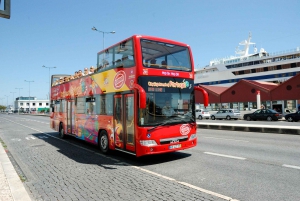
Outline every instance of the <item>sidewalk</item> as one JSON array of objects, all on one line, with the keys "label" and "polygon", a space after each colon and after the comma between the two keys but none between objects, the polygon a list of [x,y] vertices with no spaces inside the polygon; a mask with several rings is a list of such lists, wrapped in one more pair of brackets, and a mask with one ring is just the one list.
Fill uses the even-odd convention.
[{"label": "sidewalk", "polygon": [[0,144],[0,201],[31,201],[31,199],[28,194],[24,186],[14,168],[3,147],[1,143]]}]

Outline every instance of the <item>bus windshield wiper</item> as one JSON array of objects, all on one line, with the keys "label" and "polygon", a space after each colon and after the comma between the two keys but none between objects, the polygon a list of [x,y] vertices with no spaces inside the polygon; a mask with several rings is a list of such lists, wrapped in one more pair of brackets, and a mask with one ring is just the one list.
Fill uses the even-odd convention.
[{"label": "bus windshield wiper", "polygon": [[[190,123],[190,121],[188,121],[182,118],[176,117],[171,119],[170,119],[162,123],[157,125],[158,126],[155,126],[152,128],[148,130],[148,132],[153,130],[157,128],[158,127],[166,125],[170,123],[174,124],[175,123]],[[180,120],[180,122],[178,121],[173,121],[176,120]]]},{"label": "bus windshield wiper", "polygon": [[158,126],[155,126],[152,128],[148,130],[148,132],[153,130],[157,128],[158,127],[166,125],[169,123],[172,123],[170,121],[166,121],[162,123],[157,125]]}]

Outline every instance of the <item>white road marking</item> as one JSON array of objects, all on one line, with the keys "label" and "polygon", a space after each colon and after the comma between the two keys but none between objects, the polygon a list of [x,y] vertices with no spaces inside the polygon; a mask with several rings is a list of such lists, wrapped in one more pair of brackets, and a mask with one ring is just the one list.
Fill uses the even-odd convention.
[{"label": "white road marking", "polygon": [[21,139],[17,138],[14,138],[10,140],[14,141],[21,141]]},{"label": "white road marking", "polygon": [[40,136],[38,138],[42,139],[45,138],[49,138],[46,136]]},{"label": "white road marking", "polygon": [[295,169],[300,169],[300,166],[296,166],[284,164],[281,166]]},{"label": "white road marking", "polygon": [[226,140],[235,141],[244,142],[248,142],[250,141],[243,140],[239,140],[226,138],[222,138],[212,137],[205,137],[203,138],[215,139]]},{"label": "white road marking", "polygon": [[208,152],[203,152],[206,154],[218,156],[229,158],[242,160],[246,160],[246,158],[240,157],[229,155],[220,154],[216,153]]},{"label": "white road marking", "polygon": [[[221,194],[198,187],[188,183],[178,181],[172,178],[162,175],[146,169],[135,166],[130,166],[132,167],[148,173],[165,179],[172,181],[197,190],[208,194],[211,195],[221,198],[225,200],[232,201],[239,201],[237,200],[232,198]],[[130,165],[129,163],[128,165]]]},{"label": "white road marking", "polygon": [[33,140],[37,138],[30,136],[32,137],[25,137],[26,140],[31,140],[32,139]]}]

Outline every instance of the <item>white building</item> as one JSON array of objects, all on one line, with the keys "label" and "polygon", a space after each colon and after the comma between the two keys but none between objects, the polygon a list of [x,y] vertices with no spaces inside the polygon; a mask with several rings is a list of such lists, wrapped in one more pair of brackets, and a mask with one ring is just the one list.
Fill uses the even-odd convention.
[{"label": "white building", "polygon": [[33,112],[45,112],[49,110],[49,100],[37,100],[37,98],[35,97],[18,97],[14,102],[14,106],[15,110],[19,110],[24,112],[28,112],[29,110]]}]

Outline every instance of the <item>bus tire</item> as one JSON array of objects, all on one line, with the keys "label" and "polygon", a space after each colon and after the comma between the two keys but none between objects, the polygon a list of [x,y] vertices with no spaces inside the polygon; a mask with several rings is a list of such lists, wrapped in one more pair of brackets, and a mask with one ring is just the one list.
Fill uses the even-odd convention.
[{"label": "bus tire", "polygon": [[66,135],[64,133],[63,125],[64,124],[60,123],[59,130],[59,137],[62,139],[66,138]]},{"label": "bus tire", "polygon": [[99,135],[98,140],[98,144],[101,151],[101,152],[105,154],[108,153],[109,149],[109,141],[108,136],[106,131],[102,130]]}]

